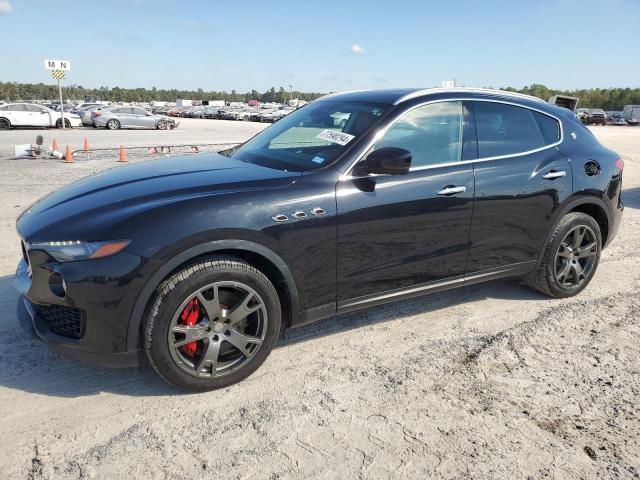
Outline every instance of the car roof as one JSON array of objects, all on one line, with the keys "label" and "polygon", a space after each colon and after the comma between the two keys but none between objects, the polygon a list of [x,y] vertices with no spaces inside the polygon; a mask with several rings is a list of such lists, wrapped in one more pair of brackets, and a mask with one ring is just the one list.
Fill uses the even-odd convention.
[{"label": "car roof", "polygon": [[425,89],[415,88],[396,89],[366,90],[333,93],[319,98],[317,101],[335,100],[350,101],[357,101],[379,103],[384,103],[396,105],[413,99],[434,96],[446,96],[458,94],[473,97],[480,98],[486,96],[525,100],[538,103],[547,104],[544,100],[531,96],[509,91],[479,88],[457,87],[451,88],[429,88]]}]

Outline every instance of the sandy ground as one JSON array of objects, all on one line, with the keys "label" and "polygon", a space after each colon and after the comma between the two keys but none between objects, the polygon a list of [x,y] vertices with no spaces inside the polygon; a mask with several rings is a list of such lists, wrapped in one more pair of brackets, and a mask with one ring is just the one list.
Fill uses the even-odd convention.
[{"label": "sandy ground", "polygon": [[[521,286],[517,280],[494,282],[371,309],[289,332],[256,375],[233,387],[205,394],[187,395],[168,387],[145,366],[138,370],[112,370],[77,364],[53,354],[43,345],[26,337],[16,324],[12,276],[20,254],[14,224],[16,216],[33,201],[49,191],[76,178],[114,165],[96,161],[64,165],[54,161],[0,160],[0,330],[0,402],[4,408],[1,420],[0,478],[112,479],[123,478],[181,479],[390,478],[557,479],[640,478],[640,196],[640,128],[595,127],[594,131],[604,144],[620,152],[625,160],[625,219],[615,242],[604,252],[595,280],[577,299],[552,300]],[[197,133],[217,142],[252,134],[236,130],[246,124],[223,125],[209,121],[215,131]]]},{"label": "sandy ground", "polygon": [[35,144],[37,135],[43,135],[43,145],[48,148],[56,138],[62,152],[68,144],[72,150],[79,150],[83,148],[85,137],[93,149],[108,148],[116,148],[122,145],[129,147],[164,145],[201,144],[224,142],[234,143],[244,141],[269,125],[265,123],[242,121],[196,119],[175,119],[180,123],[176,129],[160,131],[156,130],[117,130],[113,131],[88,127],[69,129],[17,129],[0,132],[0,160],[14,157],[14,145],[21,144]]}]

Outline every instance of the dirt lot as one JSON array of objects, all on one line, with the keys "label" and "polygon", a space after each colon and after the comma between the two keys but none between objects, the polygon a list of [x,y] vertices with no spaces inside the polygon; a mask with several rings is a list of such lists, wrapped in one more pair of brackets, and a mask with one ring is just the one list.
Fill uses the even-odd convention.
[{"label": "dirt lot", "polygon": [[[603,254],[597,277],[580,297],[553,301],[520,285],[517,280],[493,282],[346,315],[288,333],[264,365],[249,380],[225,390],[199,395],[180,394],[160,381],[145,367],[138,370],[111,370],[78,364],[52,354],[45,346],[26,337],[17,325],[12,275],[20,254],[14,224],[16,216],[29,204],[47,192],[74,179],[114,165],[95,161],[65,165],[52,161],[0,160],[0,330],[0,388],[2,447],[0,451],[0,478],[143,478],[164,479],[405,478],[542,479],[640,478],[640,128],[594,127],[594,131],[603,143],[621,153],[626,163],[624,200],[627,206],[619,236]],[[225,127],[213,122],[218,130],[207,140],[224,141],[250,135],[236,124]]]},{"label": "dirt lot", "polygon": [[61,130],[57,129],[20,129],[0,132],[0,160],[14,157],[14,144],[34,144],[37,135],[43,135],[43,145],[48,148],[56,138],[60,149],[64,150],[67,143],[73,151],[83,148],[84,138],[88,139],[91,147],[95,149],[106,148],[116,148],[122,145],[126,147],[190,144],[202,144],[222,142],[228,142],[233,143],[243,141],[269,125],[265,123],[238,121],[197,119],[177,119],[179,125],[176,129],[163,131],[153,130],[119,130],[113,131],[88,127]]}]

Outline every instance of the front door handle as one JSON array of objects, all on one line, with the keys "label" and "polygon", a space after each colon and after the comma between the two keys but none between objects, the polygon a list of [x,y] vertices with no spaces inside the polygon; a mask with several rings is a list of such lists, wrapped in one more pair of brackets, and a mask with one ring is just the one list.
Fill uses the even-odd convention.
[{"label": "front door handle", "polygon": [[566,176],[567,172],[565,171],[556,171],[552,170],[547,173],[541,178],[548,179],[554,179]]},{"label": "front door handle", "polygon": [[448,186],[437,192],[438,195],[442,195],[446,196],[453,195],[460,193],[466,192],[466,186]]}]

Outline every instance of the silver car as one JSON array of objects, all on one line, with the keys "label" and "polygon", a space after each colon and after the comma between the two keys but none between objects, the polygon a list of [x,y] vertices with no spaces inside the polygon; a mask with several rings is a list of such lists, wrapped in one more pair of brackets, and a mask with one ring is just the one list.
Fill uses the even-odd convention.
[{"label": "silver car", "polygon": [[108,129],[131,128],[156,129],[162,129],[175,128],[176,125],[174,120],[168,117],[151,113],[140,107],[124,106],[111,106],[113,107],[94,109],[91,113],[92,124],[96,127],[104,127]]},{"label": "silver car", "polygon": [[95,106],[90,106],[78,109],[77,114],[81,119],[82,125],[93,126],[92,117],[92,112],[97,109],[106,108],[105,106],[97,105]]}]

